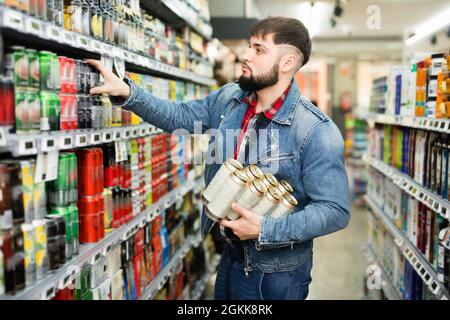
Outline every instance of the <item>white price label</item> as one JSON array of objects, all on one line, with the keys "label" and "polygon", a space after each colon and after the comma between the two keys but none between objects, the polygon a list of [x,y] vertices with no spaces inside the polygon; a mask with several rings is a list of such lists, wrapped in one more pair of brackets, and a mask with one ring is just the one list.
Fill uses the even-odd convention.
[{"label": "white price label", "polygon": [[121,139],[121,130],[117,130],[116,132],[115,130],[113,137],[114,135],[114,140],[116,141]]},{"label": "white price label", "polygon": [[5,147],[7,144],[7,130],[5,128],[1,127],[0,128],[0,147]]},{"label": "white price label", "polygon": [[107,143],[112,141],[113,137],[111,132],[103,132],[102,135],[102,141],[103,143]]},{"label": "white price label", "polygon": [[35,175],[34,179],[35,183],[46,182],[54,180],[57,178],[58,168],[58,163],[59,153],[56,149],[47,153],[39,153],[37,156]]},{"label": "white price label", "polygon": [[41,21],[32,17],[26,17],[25,20],[25,32],[35,35],[39,37],[43,36],[43,27]]},{"label": "white price label", "polygon": [[121,149],[121,145],[120,141],[115,141],[115,152],[116,162],[122,162],[123,160],[122,156],[123,156]]},{"label": "white price label", "polygon": [[86,50],[89,49],[89,42],[87,38],[83,36],[79,35],[77,37],[76,35],[76,40],[79,47]]},{"label": "white price label", "polygon": [[47,39],[53,40],[59,42],[63,41],[62,40],[61,32],[59,27],[52,25],[48,24],[46,28],[46,35]]},{"label": "white price label", "polygon": [[46,164],[45,166],[46,158],[46,154],[42,153],[38,153],[36,163],[35,174],[34,181],[35,183],[39,183],[45,181],[46,181],[47,174],[46,173]]},{"label": "white price label", "polygon": [[73,137],[71,136],[63,136],[61,137],[60,138],[60,149],[69,149],[73,147]]},{"label": "white price label", "polygon": [[8,9],[4,9],[3,16],[3,25],[7,27],[20,31],[24,30],[23,29],[23,17],[22,13],[17,11]]},{"label": "white price label", "polygon": [[129,52],[124,50],[123,53],[123,58],[124,60],[129,62],[130,60],[130,56]]},{"label": "white price label", "polygon": [[85,134],[79,134],[81,135],[77,135],[75,139],[75,146],[78,147],[82,147],[87,146],[88,142],[88,136]]},{"label": "white price label", "polygon": [[94,51],[101,54],[102,53],[102,49],[101,44],[99,41],[95,40],[91,40],[91,44],[93,51]]},{"label": "white price label", "polygon": [[47,181],[55,180],[57,178],[58,168],[58,164],[59,152],[56,150],[50,151],[47,155],[46,171],[48,179]]},{"label": "white price label", "polygon": [[100,133],[92,133],[90,136],[90,144],[99,144],[103,141],[101,141],[101,137]]},{"label": "white price label", "polygon": [[40,151],[43,152],[48,152],[54,150],[58,148],[58,141],[53,137],[47,137],[43,136],[40,141],[41,142]]},{"label": "white price label", "polygon": [[129,139],[131,136],[131,130],[129,129],[125,129],[124,132],[124,137],[125,139]]},{"label": "white price label", "polygon": [[27,139],[20,139],[18,143],[18,149],[17,151],[18,155],[28,155],[35,154],[37,151],[36,147],[36,143],[35,139],[31,138]]},{"label": "white price label", "polygon": [[122,156],[123,161],[124,161],[128,160],[127,143],[128,142],[124,140],[120,140],[119,142],[121,145],[120,150],[121,148]]},{"label": "white price label", "polygon": [[63,42],[67,44],[72,46],[75,45],[74,38],[73,34],[71,32],[64,30],[62,32]]}]

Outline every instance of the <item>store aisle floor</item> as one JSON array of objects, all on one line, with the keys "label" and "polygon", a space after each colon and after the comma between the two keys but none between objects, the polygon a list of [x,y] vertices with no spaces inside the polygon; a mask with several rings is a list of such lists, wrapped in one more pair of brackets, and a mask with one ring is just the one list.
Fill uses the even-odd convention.
[{"label": "store aisle floor", "polygon": [[362,250],[362,246],[367,242],[367,209],[361,208],[354,205],[351,212],[351,220],[346,229],[333,234],[318,238],[314,242],[314,264],[312,274],[313,281],[310,287],[310,293],[307,300],[325,300],[323,299],[357,300],[362,299],[364,295],[364,275],[368,264],[365,256]]}]

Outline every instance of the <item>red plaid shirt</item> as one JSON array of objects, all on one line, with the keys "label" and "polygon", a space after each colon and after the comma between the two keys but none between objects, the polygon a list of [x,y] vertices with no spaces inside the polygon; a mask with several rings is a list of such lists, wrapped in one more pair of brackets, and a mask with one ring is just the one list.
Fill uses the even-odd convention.
[{"label": "red plaid shirt", "polygon": [[[248,104],[248,107],[243,119],[241,126],[241,129],[234,154],[234,159],[237,159],[239,149],[244,136],[248,128],[248,125],[251,119],[256,115],[257,97],[255,92],[254,92],[244,98],[243,102]],[[263,112],[263,114],[268,120],[272,120],[275,115],[280,109],[287,95],[292,84],[292,81],[283,93],[276,101],[271,104],[270,108]]]}]

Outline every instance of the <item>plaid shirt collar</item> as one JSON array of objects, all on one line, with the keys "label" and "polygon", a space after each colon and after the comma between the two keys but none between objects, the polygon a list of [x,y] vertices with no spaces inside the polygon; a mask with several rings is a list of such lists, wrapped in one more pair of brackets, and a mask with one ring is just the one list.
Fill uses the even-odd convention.
[{"label": "plaid shirt collar", "polygon": [[[292,80],[286,89],[283,93],[277,100],[273,102],[267,110],[263,112],[264,115],[267,119],[272,120],[275,115],[280,109],[287,95],[292,84]],[[250,110],[255,114],[256,112],[257,101],[257,97],[256,92],[252,92],[252,93],[246,96],[243,100],[244,103],[248,104]]]}]

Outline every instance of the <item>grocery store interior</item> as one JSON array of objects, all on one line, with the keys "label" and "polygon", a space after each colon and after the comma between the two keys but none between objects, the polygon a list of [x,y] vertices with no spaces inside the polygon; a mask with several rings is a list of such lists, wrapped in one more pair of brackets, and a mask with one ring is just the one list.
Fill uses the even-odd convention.
[{"label": "grocery store interior", "polygon": [[[202,99],[215,90],[241,77],[243,56],[248,49],[249,29],[257,21],[272,15],[300,19],[309,31],[312,45],[311,60],[294,75],[301,94],[332,119],[342,134],[350,194],[351,219],[344,229],[314,239],[313,264],[307,300],[448,300],[450,291],[450,0],[325,0],[319,1],[275,0],[0,0],[0,300],[212,300],[220,256],[227,243],[217,232],[201,237],[201,216],[204,206],[212,207],[213,200],[205,203],[204,158],[209,139],[207,135],[175,136],[144,121],[131,111],[113,105],[108,95],[90,95],[90,90],[106,81],[85,59],[96,59],[122,79],[124,75],[158,98],[178,102]],[[289,194],[289,188],[276,181],[273,187]],[[232,187],[224,183],[214,186],[222,191]]]}]

